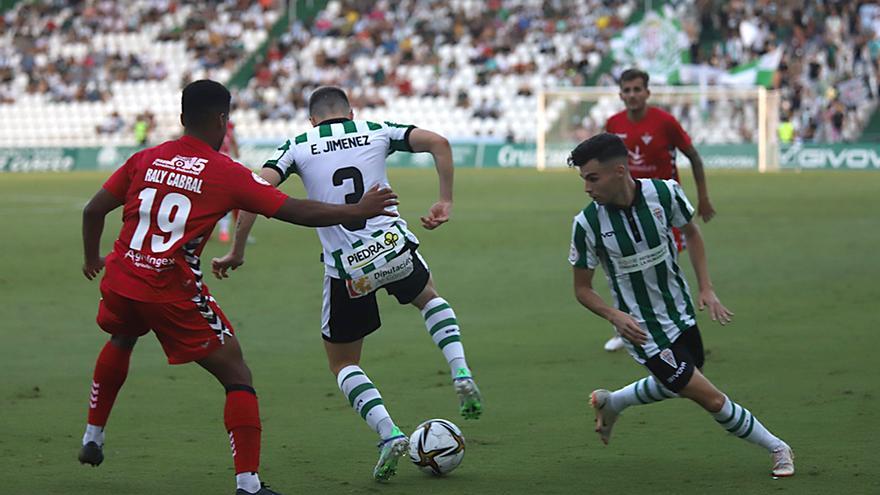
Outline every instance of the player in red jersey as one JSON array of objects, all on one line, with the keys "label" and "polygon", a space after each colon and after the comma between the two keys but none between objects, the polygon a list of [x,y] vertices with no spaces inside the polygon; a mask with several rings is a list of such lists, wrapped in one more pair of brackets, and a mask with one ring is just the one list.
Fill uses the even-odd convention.
[{"label": "player in red jersey", "polygon": [[[97,467],[103,460],[104,428],[117,394],[126,379],[131,352],[138,338],[152,329],[172,365],[194,361],[216,377],[226,389],[224,419],[232,447],[238,495],[275,495],[259,482],[258,472],[261,428],[257,400],[249,370],[231,326],[203,282],[199,256],[216,221],[234,207],[302,225],[323,226],[362,220],[379,215],[397,215],[384,209],[397,204],[396,195],[388,189],[373,188],[357,205],[339,205],[289,198],[243,166],[218,152],[224,138],[231,94],[220,83],[204,80],[189,84],[183,91],[181,121],[186,131],[181,138],[138,152],[112,175],[90,201],[83,211],[84,275],[91,280],[107,265],[100,286],[102,296],[96,323],[112,336],[98,357],[92,383],[88,421],[79,460]],[[98,253],[106,214],[123,205],[123,226],[112,251],[105,259]]]},{"label": "player in red jersey", "polygon": [[[239,159],[239,149],[233,122],[230,119],[227,123],[225,137],[219,152],[234,159]],[[219,220],[218,225],[219,234],[218,235],[220,242],[226,243],[231,240],[230,226],[238,217],[238,210],[234,210]]]},{"label": "player in red jersey", "polygon": [[[707,223],[716,213],[709,199],[703,163],[688,134],[673,116],[659,108],[646,105],[651,93],[648,87],[649,75],[640,69],[628,69],[621,74],[619,81],[620,97],[627,109],[609,118],[605,126],[606,131],[617,135],[624,140],[629,153],[629,167],[631,175],[635,178],[673,179],[680,183],[679,174],[675,163],[676,149],[680,150],[689,160],[697,188],[698,197],[697,214]],[[616,351],[624,347],[622,339],[616,334],[605,343],[605,351]],[[675,240],[679,251],[685,250],[684,237],[678,229],[674,229]]]}]

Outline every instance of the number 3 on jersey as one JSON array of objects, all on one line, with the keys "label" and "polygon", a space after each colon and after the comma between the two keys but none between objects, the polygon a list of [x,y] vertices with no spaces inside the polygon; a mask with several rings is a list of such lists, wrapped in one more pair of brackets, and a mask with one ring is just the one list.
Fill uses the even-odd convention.
[{"label": "number 3 on jersey", "polygon": [[[355,167],[351,166],[338,169],[334,174],[332,178],[334,186],[342,186],[345,180],[353,181],[354,191],[344,196],[346,204],[355,204],[360,200],[364,193],[364,187],[363,176],[360,170]],[[366,228],[366,220],[358,222],[354,222],[341,225],[346,229],[350,231],[356,231]]]},{"label": "number 3 on jersey", "polygon": [[[183,237],[186,223],[191,209],[191,202],[187,196],[177,193],[168,193],[162,200],[156,214],[156,224],[159,230],[170,235],[167,237],[156,234],[152,235],[150,247],[153,253],[160,253],[168,250],[179,240]],[[130,247],[135,250],[142,251],[143,244],[151,226],[151,213],[157,191],[154,187],[141,190],[138,196],[141,202],[139,209],[139,222],[130,242]]]}]

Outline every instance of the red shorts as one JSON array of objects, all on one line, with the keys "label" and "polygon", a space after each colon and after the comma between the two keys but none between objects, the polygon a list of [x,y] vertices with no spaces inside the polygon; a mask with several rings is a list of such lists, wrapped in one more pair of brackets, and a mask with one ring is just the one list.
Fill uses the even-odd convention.
[{"label": "red shorts", "polygon": [[139,337],[153,329],[167,357],[170,364],[180,364],[203,359],[223,344],[223,334],[232,335],[233,330],[229,322],[217,304],[207,292],[201,304],[189,300],[161,303],[152,303],[133,300],[102,288],[102,294],[97,317],[97,323],[104,331],[113,335],[121,335]]}]

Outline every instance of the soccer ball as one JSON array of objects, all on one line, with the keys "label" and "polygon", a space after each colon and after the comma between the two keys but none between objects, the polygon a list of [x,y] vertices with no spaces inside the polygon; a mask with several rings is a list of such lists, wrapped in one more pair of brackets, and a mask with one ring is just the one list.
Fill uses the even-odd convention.
[{"label": "soccer ball", "polygon": [[450,421],[442,419],[430,419],[420,424],[410,436],[410,459],[418,468],[424,472],[439,476],[447,474],[454,470],[462,461],[465,451],[465,440],[460,429]]}]

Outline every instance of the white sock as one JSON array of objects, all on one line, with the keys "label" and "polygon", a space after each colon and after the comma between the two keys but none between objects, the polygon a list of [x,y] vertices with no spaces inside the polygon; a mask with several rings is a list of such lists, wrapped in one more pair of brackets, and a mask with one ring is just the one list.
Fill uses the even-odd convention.
[{"label": "white sock", "polygon": [[380,393],[360,367],[355,365],[349,365],[342,369],[337,376],[337,382],[340,389],[355,410],[382,439],[386,439],[390,437],[395,426],[383,403]]},{"label": "white sock", "polygon": [[679,397],[679,396],[659,383],[653,375],[650,375],[611,393],[610,405],[613,410],[621,412],[628,407],[636,405],[649,404],[661,401],[666,399]]},{"label": "white sock", "polygon": [[752,443],[759,445],[772,452],[782,446],[784,442],[767,430],[749,410],[734,402],[725,396],[725,402],[722,408],[717,412],[712,414],[718,423],[729,432]]},{"label": "white sock", "polygon": [[82,445],[85,445],[89,442],[95,442],[99,446],[103,446],[104,442],[104,427],[88,424],[87,425],[82,441]]},{"label": "white sock", "polygon": [[442,297],[436,297],[428,302],[421,311],[427,329],[435,344],[441,349],[448,364],[453,378],[470,377],[471,373],[466,361],[463,346],[461,342],[460,331],[456,316],[450,305]]},{"label": "white sock", "polygon": [[236,475],[236,479],[237,489],[242,489],[253,494],[257,493],[261,488],[261,484],[257,472],[244,472]]}]

